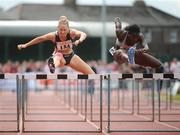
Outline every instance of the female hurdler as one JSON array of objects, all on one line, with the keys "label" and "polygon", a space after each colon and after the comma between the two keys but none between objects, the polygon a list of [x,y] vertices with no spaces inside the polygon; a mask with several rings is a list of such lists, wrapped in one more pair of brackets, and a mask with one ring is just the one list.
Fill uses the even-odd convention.
[{"label": "female hurdler", "polygon": [[140,31],[140,30],[139,26],[135,24],[131,25],[128,26],[123,29],[121,23],[120,18],[116,17],[115,20],[116,36],[117,38],[115,46],[110,49],[110,52],[113,56],[114,60],[118,62],[119,64],[126,63],[135,64],[146,67],[150,67],[155,69],[157,73],[162,73],[164,68],[163,69],[163,64],[157,59],[151,55],[147,53],[147,52],[149,48],[145,40],[143,35]]},{"label": "female hurdler", "polygon": [[[147,52],[149,48],[144,38],[144,35],[141,33],[140,28],[139,26],[135,24],[131,25],[128,26],[123,29],[121,23],[120,18],[116,17],[115,20],[116,35],[117,39],[116,40],[116,44],[109,50],[111,54],[112,54],[115,61],[119,64],[127,63],[141,65],[139,66],[146,67],[150,67],[154,69],[155,69],[156,73],[162,73],[164,72],[164,68],[162,63],[157,59],[151,55],[147,53]],[[162,86],[162,81],[158,81],[158,90],[160,90]]]},{"label": "female hurdler", "polygon": [[[94,72],[88,64],[84,62],[81,58],[74,53],[73,49],[73,45],[77,45],[76,46],[83,42],[86,38],[87,37],[85,33],[81,31],[79,31],[75,29],[71,29],[69,26],[69,21],[66,16],[60,16],[58,24],[58,30],[54,32],[51,32],[47,34],[37,37],[27,43],[18,45],[18,49],[20,50],[36,44],[40,43],[44,41],[49,40],[53,42],[54,48],[53,56],[49,58],[48,63],[49,69],[50,67],[50,72],[53,73],[55,72],[55,68],[60,67],[62,67],[66,65],[74,69],[75,70],[84,74],[94,74]],[[74,41],[75,37],[78,37],[78,40]]]}]

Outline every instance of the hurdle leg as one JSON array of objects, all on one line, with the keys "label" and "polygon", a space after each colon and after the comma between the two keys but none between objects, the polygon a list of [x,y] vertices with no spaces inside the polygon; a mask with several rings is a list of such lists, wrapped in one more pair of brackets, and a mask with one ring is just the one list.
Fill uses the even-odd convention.
[{"label": "hurdle leg", "polygon": [[16,96],[17,104],[17,130],[19,133],[20,129],[20,82],[19,77],[20,76],[16,75],[16,90],[17,88],[16,94],[17,98]]},{"label": "hurdle leg", "polygon": [[111,110],[110,106],[111,108],[111,100],[110,95],[111,97],[110,93],[111,95],[110,82],[110,75],[108,75],[108,119],[107,128],[107,132],[110,132],[111,128],[110,130],[111,126],[110,128],[111,124],[110,126],[111,119],[111,115],[110,112],[111,114],[110,108]]}]

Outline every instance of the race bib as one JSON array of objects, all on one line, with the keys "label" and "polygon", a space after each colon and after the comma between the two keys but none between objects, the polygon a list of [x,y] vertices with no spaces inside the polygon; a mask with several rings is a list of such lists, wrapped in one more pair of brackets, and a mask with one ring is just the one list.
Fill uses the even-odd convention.
[{"label": "race bib", "polygon": [[73,45],[71,40],[66,40],[68,41],[58,42],[57,43],[57,49],[60,50],[64,50],[68,48],[72,48]]},{"label": "race bib", "polygon": [[113,47],[109,49],[110,54],[113,56],[113,54],[114,54],[116,50],[114,46]]}]

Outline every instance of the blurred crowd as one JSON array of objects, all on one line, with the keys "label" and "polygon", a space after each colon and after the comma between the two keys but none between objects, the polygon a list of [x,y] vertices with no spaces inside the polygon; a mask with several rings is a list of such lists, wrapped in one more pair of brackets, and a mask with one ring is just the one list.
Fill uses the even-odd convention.
[{"label": "blurred crowd", "polygon": [[[42,73],[50,73],[49,70],[47,63],[47,61],[36,61],[31,60],[27,61],[19,62],[17,60],[16,62],[8,61],[7,63],[3,63],[5,64],[0,63],[0,73],[25,73],[29,72]],[[88,62],[87,62],[92,68],[95,72],[99,74],[104,73],[152,73],[154,72],[152,69],[148,68],[141,67],[137,65],[133,65],[125,64],[119,65],[115,62],[110,63],[106,63],[102,61],[90,61]],[[180,61],[176,58],[173,59],[173,60],[169,62],[165,62],[164,65],[165,73],[180,73]],[[58,68],[56,69],[56,73],[75,73],[76,71],[66,66],[63,68]]]}]

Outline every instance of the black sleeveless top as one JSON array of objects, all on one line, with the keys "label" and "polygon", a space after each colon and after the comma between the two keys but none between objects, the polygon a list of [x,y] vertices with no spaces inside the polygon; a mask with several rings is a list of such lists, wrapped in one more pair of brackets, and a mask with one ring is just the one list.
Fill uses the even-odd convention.
[{"label": "black sleeveless top", "polygon": [[68,48],[71,48],[69,49],[73,48],[73,40],[70,36],[70,32],[67,34],[66,41],[61,41],[59,37],[58,32],[56,32],[55,37],[55,47],[57,50],[58,51],[62,51]]}]

